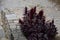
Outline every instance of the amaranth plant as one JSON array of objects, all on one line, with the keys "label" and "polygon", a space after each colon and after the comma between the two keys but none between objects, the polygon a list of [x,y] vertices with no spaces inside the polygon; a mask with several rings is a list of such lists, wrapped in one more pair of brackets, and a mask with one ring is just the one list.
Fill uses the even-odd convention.
[{"label": "amaranth plant", "polygon": [[23,34],[27,39],[28,40],[53,40],[55,37],[57,33],[57,30],[54,24],[54,20],[53,20],[50,22],[46,22],[45,17],[43,14],[44,13],[43,10],[40,10],[39,13],[36,13],[36,7],[33,8],[29,10],[28,11],[26,6],[25,8],[25,12],[24,15],[23,20],[19,19],[19,25],[20,23],[21,30]]}]

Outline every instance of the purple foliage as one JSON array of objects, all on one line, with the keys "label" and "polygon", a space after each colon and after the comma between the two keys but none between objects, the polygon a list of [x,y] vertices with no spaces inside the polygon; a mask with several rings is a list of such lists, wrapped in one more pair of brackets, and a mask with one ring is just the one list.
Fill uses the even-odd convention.
[{"label": "purple foliage", "polygon": [[53,40],[51,39],[55,38],[56,34],[57,34],[57,30],[54,24],[54,20],[52,20],[52,22],[47,23],[45,20],[45,16],[42,14],[44,13],[43,10],[39,11],[38,15],[36,12],[36,7],[35,7],[28,11],[27,8],[28,7],[25,7],[25,11],[24,15],[23,20],[19,19],[19,21],[21,29],[22,32],[27,39],[28,40]]}]

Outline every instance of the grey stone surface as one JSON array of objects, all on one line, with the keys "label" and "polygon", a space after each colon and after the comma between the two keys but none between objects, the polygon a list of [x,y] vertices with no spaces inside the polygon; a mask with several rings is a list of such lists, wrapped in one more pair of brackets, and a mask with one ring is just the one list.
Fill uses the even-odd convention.
[{"label": "grey stone surface", "polygon": [[[29,9],[35,6],[37,6],[37,12],[42,9],[44,10],[44,13],[47,18],[45,19],[50,20],[48,19],[52,20],[50,19],[54,18],[56,27],[57,27],[58,33],[58,38],[59,40],[60,30],[60,11],[58,11],[58,8],[54,5],[56,4],[48,2],[48,0],[16,0],[18,1],[14,0],[3,0],[2,3],[1,7],[0,7],[2,10],[6,8],[12,11],[16,14],[18,19],[21,18],[22,18],[23,15],[22,15],[24,12],[24,7],[27,6],[28,8]],[[25,40],[25,38],[21,36],[20,39],[21,40]],[[13,28],[16,26],[12,24],[11,26],[15,26]],[[18,33],[14,34],[16,37],[17,34]]]}]

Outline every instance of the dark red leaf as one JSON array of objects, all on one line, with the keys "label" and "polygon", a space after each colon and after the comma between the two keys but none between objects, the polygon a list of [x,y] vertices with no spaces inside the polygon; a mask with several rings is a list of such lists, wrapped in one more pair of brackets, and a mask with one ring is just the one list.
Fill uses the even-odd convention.
[{"label": "dark red leaf", "polygon": [[19,18],[19,23],[23,24],[23,21],[20,19]]}]

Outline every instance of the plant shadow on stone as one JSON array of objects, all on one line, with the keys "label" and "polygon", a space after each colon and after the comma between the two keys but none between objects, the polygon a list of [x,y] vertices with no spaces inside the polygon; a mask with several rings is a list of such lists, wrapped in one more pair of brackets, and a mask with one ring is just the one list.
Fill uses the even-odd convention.
[{"label": "plant shadow on stone", "polygon": [[39,13],[36,13],[36,7],[32,8],[33,9],[28,10],[26,6],[25,9],[25,11],[24,15],[23,20],[19,19],[19,23],[21,28],[21,30],[23,34],[26,38],[28,40],[53,40],[55,37],[57,33],[57,30],[54,24],[54,19],[50,22],[46,21],[45,18],[43,10],[40,10]]}]

